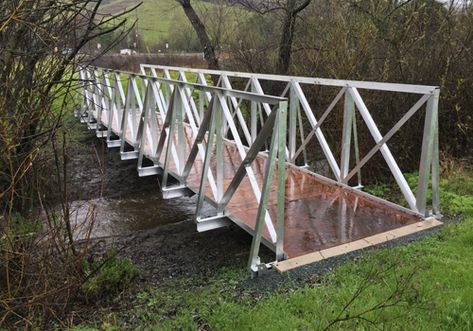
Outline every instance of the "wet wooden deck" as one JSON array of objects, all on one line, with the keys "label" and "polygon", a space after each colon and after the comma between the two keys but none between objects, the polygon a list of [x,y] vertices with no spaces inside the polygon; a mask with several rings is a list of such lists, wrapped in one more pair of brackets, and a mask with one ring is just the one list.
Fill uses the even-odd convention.
[{"label": "wet wooden deck", "polygon": [[[328,179],[288,164],[286,168],[285,199],[285,232],[284,249],[289,258],[299,257],[309,253],[319,252],[334,247],[361,240],[420,222],[421,218],[413,213],[397,208],[357,190],[339,185]],[[254,228],[258,206],[248,178],[244,178],[227,207],[226,212],[235,222],[251,233]],[[224,190],[227,188],[242,161],[235,144],[227,140],[224,144]],[[187,186],[196,192],[199,188],[203,161],[199,153],[187,181]],[[261,152],[252,165],[255,175],[260,187],[263,181],[263,171],[267,157]],[[273,182],[269,202],[269,212],[273,221],[276,219],[276,194],[275,179]],[[190,127],[186,126],[185,131],[185,152],[188,156],[194,140]],[[178,178],[176,166],[171,160],[169,167],[171,174]],[[213,200],[212,193],[207,184],[206,197],[209,201]],[[266,229],[262,234],[268,243],[272,241]],[[145,143],[145,156],[150,157],[149,143]],[[212,170],[215,176],[215,160],[211,161]],[[107,126],[107,118],[102,115],[102,123]],[[130,142],[132,138],[128,130],[126,140]],[[164,151],[159,161],[164,164]],[[117,128],[113,127],[113,131],[117,132]]]}]

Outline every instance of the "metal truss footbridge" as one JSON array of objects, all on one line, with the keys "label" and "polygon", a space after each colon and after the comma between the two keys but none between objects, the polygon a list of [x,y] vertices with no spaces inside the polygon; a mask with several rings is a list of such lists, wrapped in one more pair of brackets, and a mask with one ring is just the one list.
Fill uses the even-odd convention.
[{"label": "metal truss footbridge", "polygon": [[[140,73],[136,73],[92,67],[82,67],[79,71],[81,86],[78,92],[80,102],[75,114],[100,138],[106,138],[108,147],[119,149],[122,160],[136,160],[139,176],[158,176],[158,187],[166,199],[197,194],[195,220],[198,231],[208,231],[234,223],[252,235],[248,269],[255,274],[273,268],[283,271],[334,256],[365,248],[440,225],[439,194],[438,108],[439,88],[434,86],[396,84],[286,76],[161,66],[142,64]],[[412,190],[387,143],[414,115],[422,113],[423,125],[418,131],[422,136],[420,149],[417,186]],[[363,192],[361,169],[376,155],[381,155],[406,203],[402,206]],[[393,93],[415,102],[392,114],[400,117],[383,136],[362,95],[366,91]],[[333,100],[320,110],[311,104],[307,91],[313,87],[333,90]],[[343,129],[339,138],[330,140],[323,130],[331,116],[340,119]],[[359,125],[364,125],[374,144],[361,156],[358,136]],[[259,254],[262,243],[275,252],[274,261],[260,261]],[[326,165],[326,172],[319,171],[311,160],[311,145],[319,152],[318,163]],[[271,86],[272,96],[265,93],[265,86]]]}]

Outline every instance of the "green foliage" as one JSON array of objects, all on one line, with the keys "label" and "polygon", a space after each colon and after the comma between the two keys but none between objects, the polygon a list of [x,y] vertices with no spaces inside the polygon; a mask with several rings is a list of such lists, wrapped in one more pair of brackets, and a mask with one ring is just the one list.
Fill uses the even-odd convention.
[{"label": "green foliage", "polygon": [[[469,170],[464,170],[460,173],[456,173],[446,178],[441,178],[439,185],[441,207],[442,213],[453,214],[462,214],[466,216],[473,216],[473,185],[471,184],[473,181],[473,173]],[[411,189],[415,190],[418,183],[418,173],[410,173],[406,175],[406,179]],[[428,199],[428,204],[431,203],[432,195],[431,189],[429,187],[427,195]]]},{"label": "green foliage", "polygon": [[93,260],[90,262],[86,262],[84,266],[84,275],[89,278],[82,286],[82,292],[87,300],[96,299],[106,294],[110,294],[124,289],[129,286],[134,279],[139,275],[139,271],[132,263],[129,259],[118,257],[114,250],[110,250],[101,260]]},{"label": "green foliage", "polygon": [[379,197],[383,197],[389,192],[390,188],[391,187],[387,184],[381,183],[383,184],[370,185],[363,188],[364,191],[375,196]]},{"label": "green foliage", "polygon": [[20,236],[31,235],[41,231],[42,227],[41,221],[37,219],[24,217],[19,213],[15,213],[15,216],[13,217],[9,227],[10,235],[13,236]]},{"label": "green foliage", "polygon": [[[457,156],[463,156],[466,151],[472,151],[473,141],[472,137],[473,119],[469,110],[473,101],[471,91],[473,73],[471,63],[473,12],[471,3],[465,3],[463,8],[449,8],[437,1],[423,0],[404,2],[362,0],[358,1],[312,1],[301,15],[304,19],[298,21],[295,27],[291,73],[297,75],[373,81],[384,81],[417,84],[439,85],[441,89],[439,113],[441,147]],[[280,13],[276,9],[265,15],[256,15],[237,6],[230,6],[214,1],[204,1],[192,0],[213,42],[221,46],[221,63],[227,67],[239,71],[272,72],[274,68],[282,22]],[[143,3],[136,12],[128,14],[133,19],[138,18],[139,34],[143,36],[144,43],[141,52],[163,50],[163,44],[168,41],[172,50],[191,51],[201,49],[196,36],[182,9],[175,0],[150,0]],[[382,133],[387,132],[402,113],[418,100],[413,96],[381,92],[371,92],[362,95]],[[423,125],[423,119],[420,112],[407,122],[389,143],[392,154],[401,156],[397,159],[402,170],[411,171],[417,168],[422,136],[418,134]],[[337,116],[329,116],[325,131],[328,141],[338,141],[342,123]],[[334,97],[333,93],[321,88],[308,95],[308,101],[321,105],[328,105]],[[358,132],[362,155],[372,148],[372,136],[362,124]],[[104,5],[104,11],[128,8],[139,1],[113,0]],[[386,174],[384,165],[370,162],[362,169],[371,175]],[[337,155],[337,146],[333,146]]]},{"label": "green foliage", "polygon": [[[129,14],[130,22],[133,22],[137,18],[138,29],[137,30],[142,43],[140,46],[141,51],[146,52],[157,52],[159,49],[165,52],[165,43],[168,43],[171,51],[185,51],[190,52],[197,51],[201,51],[201,46],[195,33],[192,27],[180,5],[175,0],[149,0],[143,2],[137,11]],[[212,39],[218,43],[223,43],[234,30],[238,22],[235,21],[236,16],[242,16],[243,10],[236,6],[228,6],[221,3],[217,3],[197,0],[193,0],[192,4],[203,21]],[[103,10],[107,12],[118,12],[139,2],[140,1],[118,0],[113,0],[103,6]],[[109,44],[107,40],[102,40],[104,45]],[[128,43],[134,38],[134,33]],[[223,23],[226,28],[221,28]]]},{"label": "green foliage", "polygon": [[454,214],[459,214],[461,213],[465,215],[472,216],[473,214],[473,196],[465,196],[459,195],[455,193],[449,192],[442,192],[440,193],[442,203],[441,204],[446,210]]},{"label": "green foliage", "polygon": [[[446,176],[442,176],[439,184],[440,200],[440,204],[442,213],[449,215],[463,214],[465,216],[473,216],[473,170],[466,168]],[[381,184],[366,186],[364,189],[367,193],[390,200],[397,203],[403,204],[404,202],[396,183]],[[411,189],[415,192],[417,188],[418,180],[418,172],[404,174]],[[431,204],[432,200],[432,193],[430,185],[427,192],[427,205]]]}]

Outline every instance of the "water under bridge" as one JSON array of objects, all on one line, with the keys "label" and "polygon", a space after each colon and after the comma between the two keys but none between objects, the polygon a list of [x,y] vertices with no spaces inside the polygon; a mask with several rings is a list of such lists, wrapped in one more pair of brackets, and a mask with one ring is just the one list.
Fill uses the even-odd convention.
[{"label": "water under bridge", "polygon": [[[164,198],[173,198],[197,193],[196,222],[198,231],[207,231],[235,223],[253,236],[248,267],[254,274],[272,267],[281,271],[372,246],[440,225],[439,196],[438,105],[439,89],[434,86],[395,84],[273,75],[149,65],[142,64],[140,74],[94,67],[82,67],[79,72],[82,87],[77,91],[81,102],[75,114],[102,138],[106,138],[108,148],[119,148],[122,160],[137,159],[138,176],[156,176]],[[423,125],[418,131],[421,137],[417,186],[412,191],[387,143],[411,118],[420,113]],[[403,206],[363,192],[361,169],[378,154],[382,156],[405,201]],[[403,100],[414,100],[409,109],[393,111],[393,118],[400,117],[383,136],[359,91],[395,93]],[[330,103],[321,109],[315,109],[306,96],[308,88],[328,88],[327,95],[333,94]],[[341,136],[331,142],[323,126],[331,116],[343,122]],[[361,123],[373,139],[373,146],[361,157],[357,134]],[[259,252],[262,243],[275,252],[275,261],[260,261]],[[309,158],[315,151],[321,157],[315,162],[326,167],[322,172]],[[273,91],[279,89],[278,96],[265,94],[263,86],[272,86]]]}]

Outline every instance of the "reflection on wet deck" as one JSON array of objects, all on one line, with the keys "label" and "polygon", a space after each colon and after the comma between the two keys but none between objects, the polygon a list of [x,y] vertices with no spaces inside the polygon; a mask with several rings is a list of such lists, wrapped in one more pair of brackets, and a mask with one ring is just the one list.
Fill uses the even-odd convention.
[{"label": "reflection on wet deck", "polygon": [[[300,256],[311,252],[318,251],[364,238],[418,222],[422,219],[415,215],[373,199],[359,192],[339,186],[326,179],[290,165],[286,165],[285,220],[284,249],[289,258]],[[230,215],[232,219],[249,229],[254,229],[258,208],[258,204],[256,200],[248,178],[244,178],[226,209],[226,213]],[[234,143],[226,141],[223,148],[224,160],[224,191],[228,187],[241,162],[241,158]],[[198,155],[186,184],[195,191],[199,189],[203,159]],[[252,165],[258,184],[262,185],[266,155],[259,154]],[[273,179],[273,186],[271,190],[268,207],[273,223],[276,218],[276,185]],[[190,126],[184,129],[185,155],[189,155],[194,139]],[[171,158],[168,168],[171,172],[178,173],[176,166]],[[150,145],[145,141],[145,156],[150,157]],[[263,231],[263,236],[267,241],[272,242],[266,227]],[[208,199],[213,200],[212,193],[208,185],[205,192]],[[214,174],[216,166],[214,158],[211,162],[211,168]],[[132,140],[131,134],[128,130],[125,135],[128,140]],[[102,123],[107,126],[107,118],[102,115]],[[164,163],[164,151],[159,162]],[[173,141],[177,143],[177,135]],[[158,129],[161,125],[159,118]]]}]

